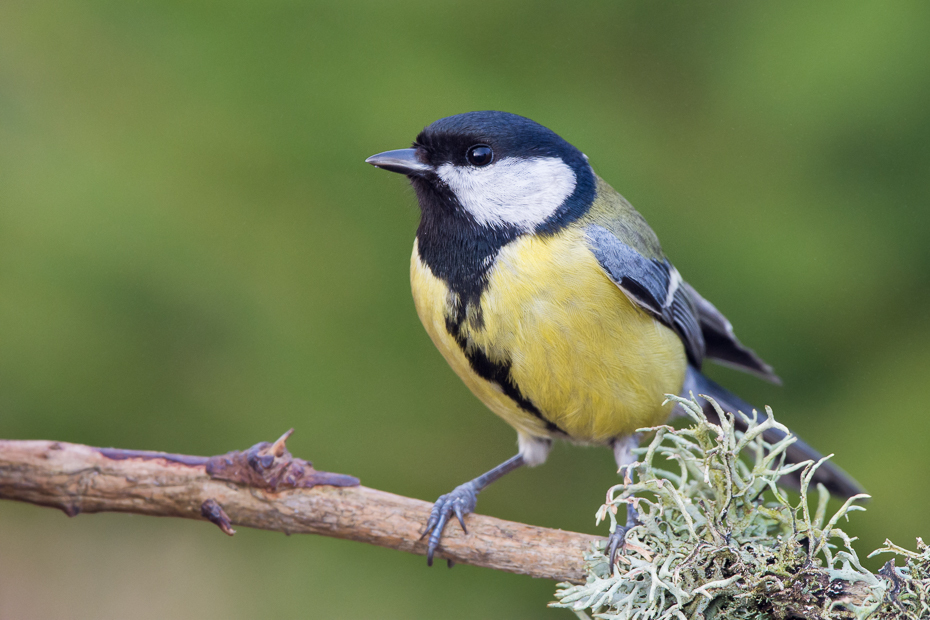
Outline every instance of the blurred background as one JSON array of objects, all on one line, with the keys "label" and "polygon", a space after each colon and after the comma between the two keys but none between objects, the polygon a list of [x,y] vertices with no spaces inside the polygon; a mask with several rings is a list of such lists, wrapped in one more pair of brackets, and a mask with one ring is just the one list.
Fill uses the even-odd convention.
[{"label": "blurred background", "polygon": [[[773,405],[778,417],[860,480],[875,498],[848,526],[863,556],[889,538],[907,547],[928,534],[930,459],[926,388],[930,371],[930,3],[698,3],[366,2],[0,2],[0,435],[210,455],[251,445],[297,427],[289,449],[326,470],[355,474],[368,486],[430,500],[514,454],[515,433],[482,407],[445,365],[418,322],[409,293],[408,260],[419,211],[406,181],[362,163],[372,153],[407,146],[423,126],[440,117],[481,108],[522,113],[553,129],[588,154],[596,170],[645,214],[683,275],[732,320],[741,339],[774,365],[785,381],[781,389],[721,368],[710,374],[754,403]],[[0,502],[0,618],[231,618],[261,616],[329,618],[568,618],[569,611],[545,609],[555,584],[466,566],[427,568],[424,558],[345,541],[244,530],[230,540],[207,523],[118,515],[66,517],[54,510]],[[513,473],[481,495],[479,512],[513,520],[591,533],[606,488],[618,481],[609,451],[558,445],[545,467]]]}]

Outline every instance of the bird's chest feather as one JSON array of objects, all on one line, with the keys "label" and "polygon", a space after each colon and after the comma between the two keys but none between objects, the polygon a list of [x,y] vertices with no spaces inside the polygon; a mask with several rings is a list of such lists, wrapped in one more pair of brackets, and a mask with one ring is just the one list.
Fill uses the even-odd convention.
[{"label": "bird's chest feather", "polygon": [[546,237],[523,236],[504,246],[498,253],[479,301],[462,308],[460,298],[421,261],[415,244],[411,267],[411,280],[416,309],[429,335],[453,369],[488,407],[522,432],[537,436],[565,435],[579,442],[600,443],[632,433],[636,428],[662,423],[671,409],[661,405],[665,393],[679,393],[687,366],[684,349],[676,334],[639,309],[607,277],[586,245],[580,229]]}]

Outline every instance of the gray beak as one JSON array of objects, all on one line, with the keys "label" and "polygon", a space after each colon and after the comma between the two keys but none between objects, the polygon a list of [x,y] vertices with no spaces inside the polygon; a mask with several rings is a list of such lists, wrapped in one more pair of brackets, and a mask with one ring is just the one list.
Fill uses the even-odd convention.
[{"label": "gray beak", "polygon": [[416,149],[409,148],[389,151],[374,155],[366,159],[365,162],[382,169],[407,175],[416,175],[431,170],[430,166],[419,161],[416,156],[417,152]]}]

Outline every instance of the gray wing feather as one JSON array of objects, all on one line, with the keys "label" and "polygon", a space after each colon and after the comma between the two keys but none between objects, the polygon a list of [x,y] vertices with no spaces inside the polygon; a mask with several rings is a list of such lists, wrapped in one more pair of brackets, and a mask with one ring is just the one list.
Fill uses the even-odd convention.
[{"label": "gray wing feather", "polygon": [[677,271],[666,258],[647,258],[602,226],[590,225],[584,229],[593,253],[610,278],[633,301],[658,320],[675,331],[682,338],[690,363],[699,370],[705,357],[754,374],[773,383],[781,383],[772,368],[750,349],[739,343],[727,318],[681,278]]},{"label": "gray wing feather", "polygon": [[692,287],[684,281],[681,285],[686,289],[698,312],[698,318],[705,341],[707,357],[713,359],[719,363],[752,373],[769,382],[780,385],[782,380],[774,373],[773,368],[763,360],[751,349],[743,345],[737,338],[729,321],[712,303],[706,300]]},{"label": "gray wing feather", "polygon": [[644,256],[603,227],[596,225],[585,227],[585,233],[593,253],[612,281],[634,302],[658,320],[678,333],[683,341],[690,363],[699,369],[705,356],[705,343],[698,318],[697,310],[690,298],[689,287],[685,287],[676,269],[665,259],[651,259]]}]

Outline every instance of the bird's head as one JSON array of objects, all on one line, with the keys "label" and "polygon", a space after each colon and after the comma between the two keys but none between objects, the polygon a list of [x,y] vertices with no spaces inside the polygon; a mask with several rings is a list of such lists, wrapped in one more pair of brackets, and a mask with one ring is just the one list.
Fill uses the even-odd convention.
[{"label": "bird's head", "polygon": [[433,216],[452,225],[511,232],[517,234],[554,230],[584,214],[593,200],[595,191],[594,175],[584,155],[554,132],[524,117],[504,112],[486,111],[461,114],[437,120],[419,134],[411,148],[390,151],[369,157],[366,161],[374,166],[408,176],[416,190],[424,217]]}]

